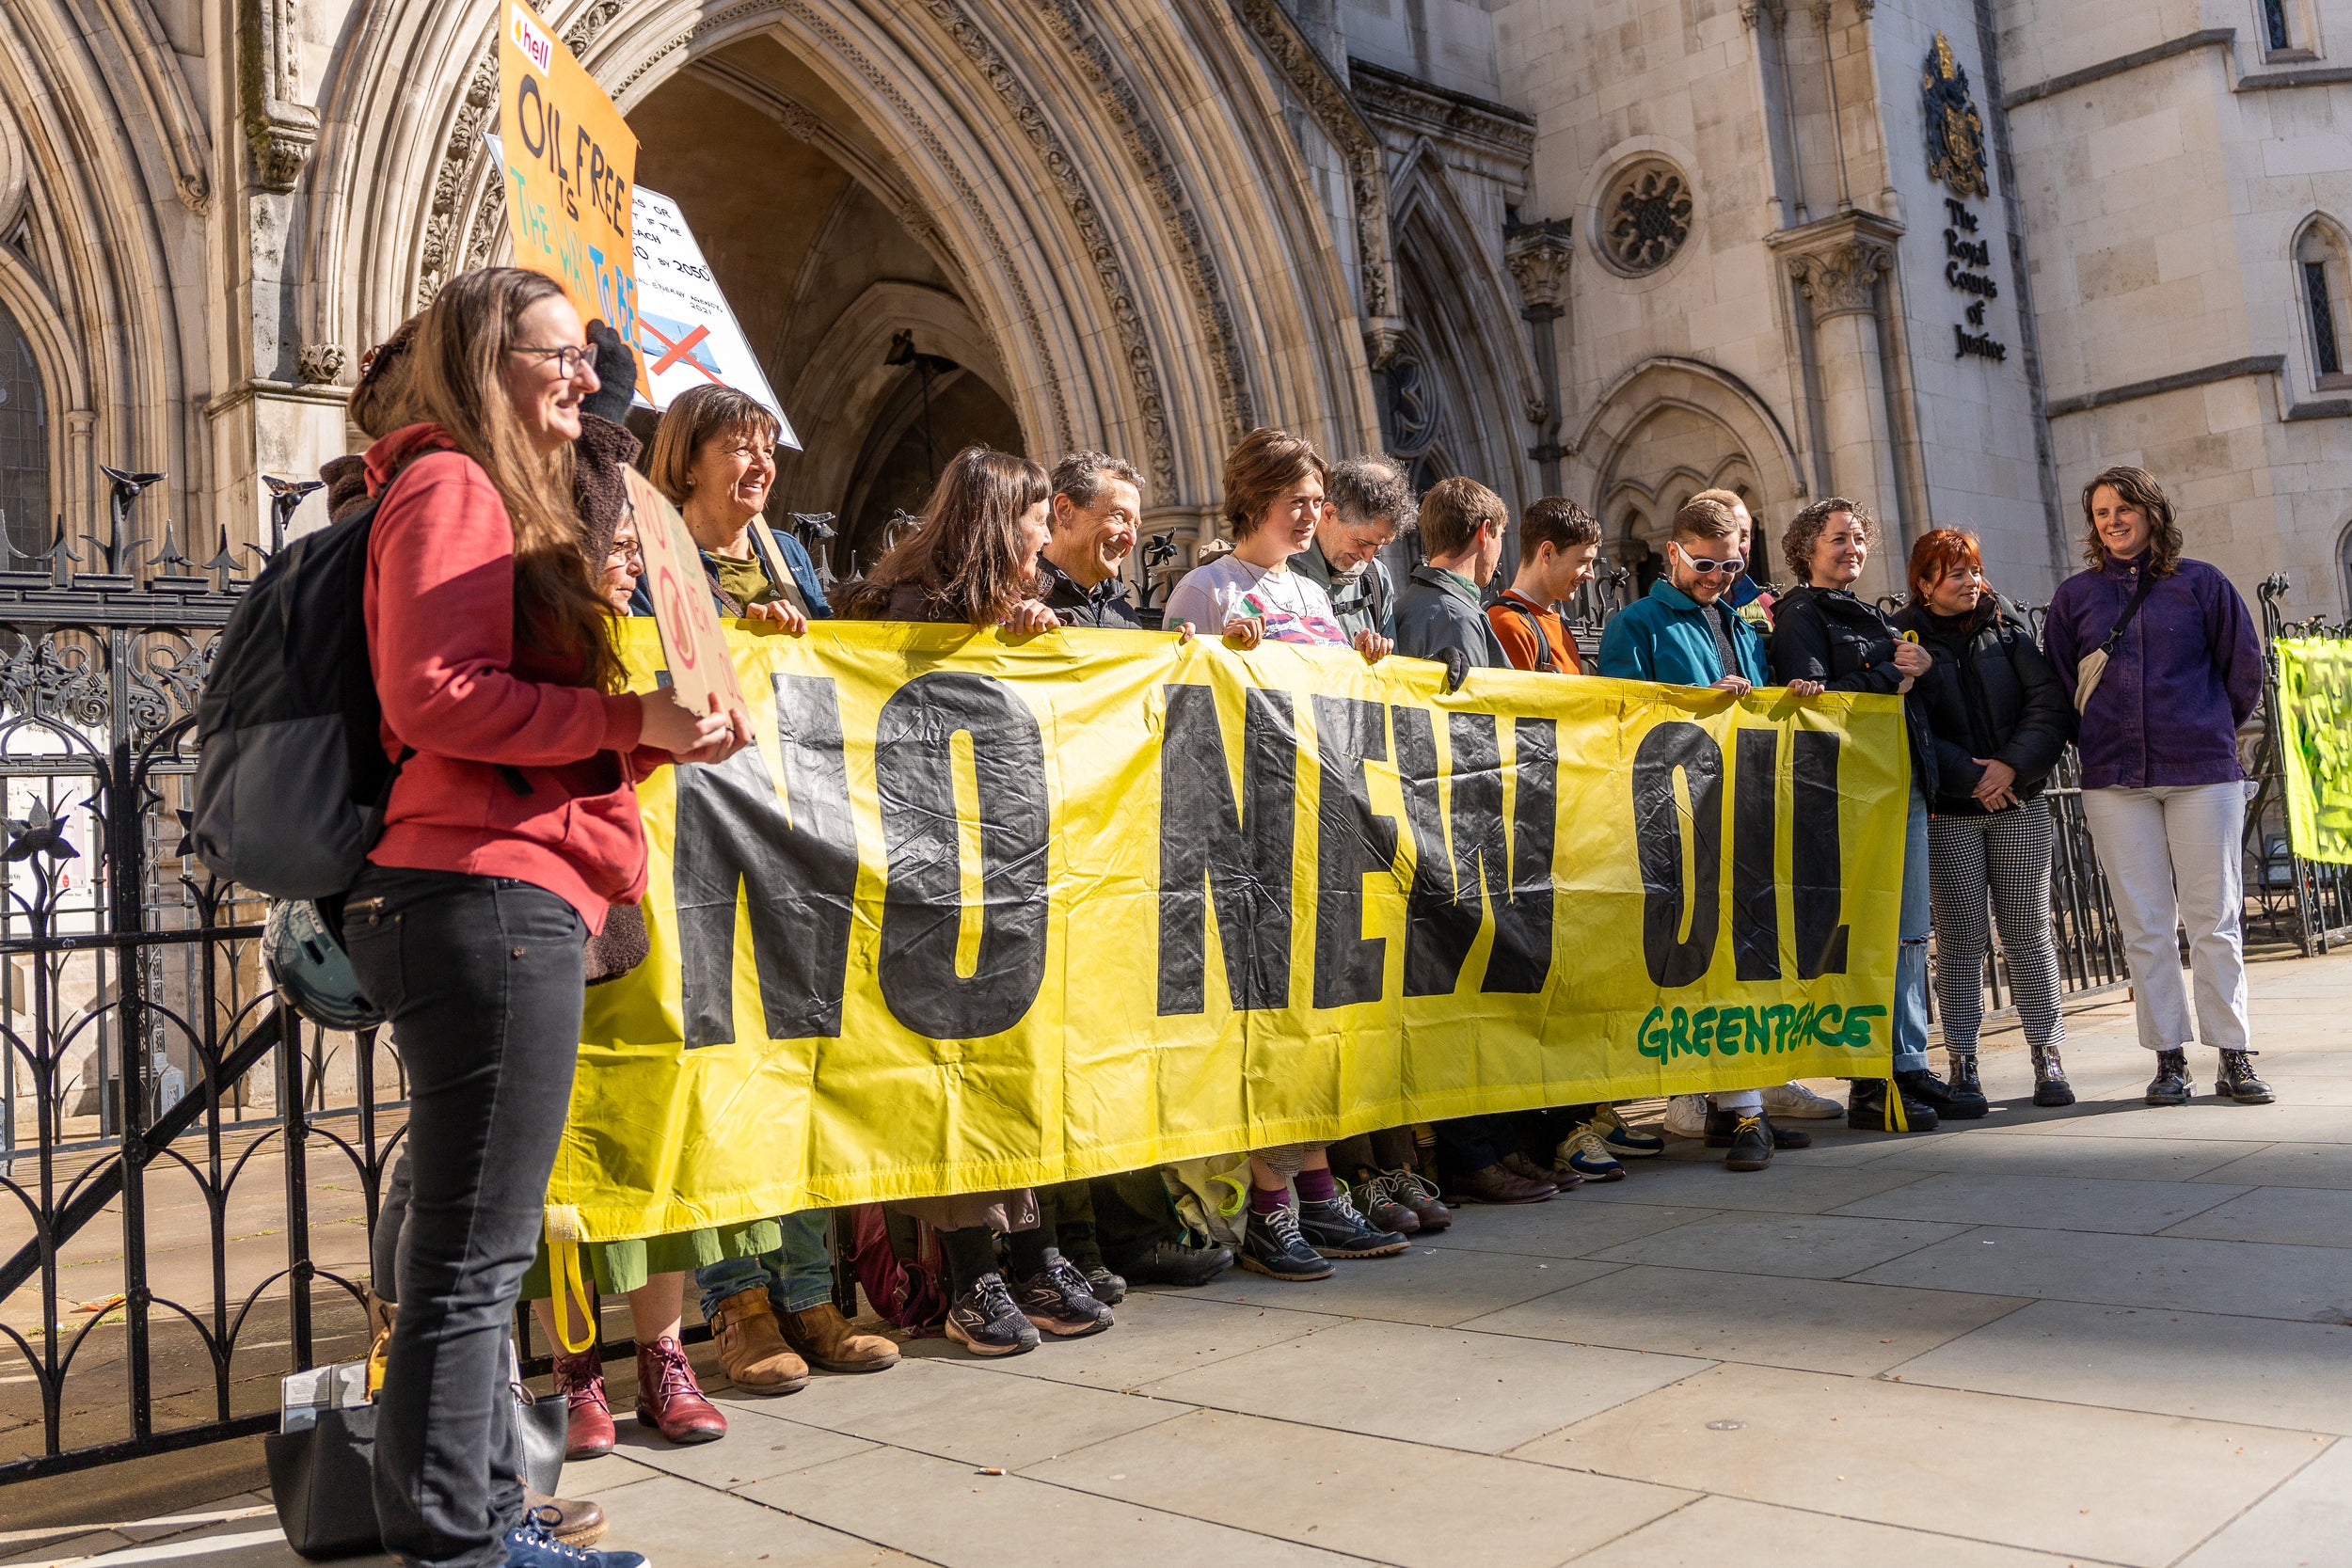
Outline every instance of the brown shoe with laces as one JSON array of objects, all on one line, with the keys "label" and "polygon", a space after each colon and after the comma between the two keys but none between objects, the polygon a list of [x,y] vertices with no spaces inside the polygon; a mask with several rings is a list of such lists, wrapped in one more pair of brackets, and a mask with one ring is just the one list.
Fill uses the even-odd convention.
[{"label": "brown shoe with laces", "polygon": [[565,1459],[574,1461],[605,1455],[615,1447],[616,1436],[597,1349],[593,1347],[576,1355],[558,1350],[553,1359],[554,1390],[566,1396],[568,1404]]},{"label": "brown shoe with laces", "polygon": [[787,1340],[764,1286],[755,1286],[722,1300],[707,1319],[726,1376],[739,1390],[758,1395],[785,1395],[800,1390],[808,1383],[809,1366]]},{"label": "brown shoe with laces", "polygon": [[1534,1180],[1517,1174],[1499,1164],[1453,1179],[1448,1184],[1449,1195],[1454,1198],[1492,1204],[1519,1204],[1546,1200],[1556,1193],[1557,1187],[1549,1180]]},{"label": "brown shoe with laces", "polygon": [[636,1413],[641,1425],[654,1428],[669,1442],[684,1445],[709,1442],[724,1436],[728,1429],[725,1418],[705,1398],[684,1352],[676,1339],[664,1336],[649,1346],[641,1346],[637,1352],[638,1391]]},{"label": "brown shoe with laces", "polygon": [[857,1332],[834,1304],[827,1302],[807,1309],[787,1313],[781,1321],[783,1339],[809,1364],[833,1373],[861,1373],[878,1371],[895,1365],[899,1357],[898,1347],[886,1337]]},{"label": "brown shoe with laces", "polygon": [[562,1544],[577,1549],[591,1547],[606,1534],[609,1521],[598,1504],[592,1501],[549,1497],[526,1488],[526,1516],[548,1527]]}]

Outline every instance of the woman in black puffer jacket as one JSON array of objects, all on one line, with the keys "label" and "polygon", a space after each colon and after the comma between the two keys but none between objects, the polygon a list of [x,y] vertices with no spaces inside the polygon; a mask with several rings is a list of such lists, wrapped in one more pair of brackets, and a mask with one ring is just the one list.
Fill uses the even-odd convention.
[{"label": "woman in black puffer jacket", "polygon": [[[1774,677],[1800,695],[1823,689],[1908,696],[1931,661],[1924,650],[1904,639],[1883,610],[1853,594],[1874,540],[1874,521],[1866,508],[1835,496],[1804,507],[1783,536],[1784,557],[1800,584],[1776,601],[1771,656]],[[1849,1127],[1871,1131],[1931,1131],[1940,1120],[1981,1117],[1989,1108],[1980,1091],[1946,1084],[1928,1069],[1928,943],[1931,929],[1926,803],[1936,792],[1935,755],[1917,707],[1908,706],[1906,726],[1913,764],[1907,823],[1893,1016],[1892,1079],[1852,1080],[1847,1117]]]},{"label": "woman in black puffer jacket", "polygon": [[1935,660],[1913,693],[1937,759],[1938,790],[1931,801],[1930,852],[1938,955],[1937,989],[1953,1085],[1977,1083],[1976,1048],[1982,1009],[1981,978],[1989,942],[1987,893],[1997,920],[2012,990],[2032,1054],[2037,1106],[2074,1104],[2057,1048],[2063,1036],[2049,882],[2053,827],[2043,790],[2074,732],[2074,712],[2065,689],[2029,631],[2007,615],[1983,581],[1979,544],[1965,531],[1942,528],[1922,536],[1908,562],[1912,601],[1893,617],[1896,626],[1917,637]]}]

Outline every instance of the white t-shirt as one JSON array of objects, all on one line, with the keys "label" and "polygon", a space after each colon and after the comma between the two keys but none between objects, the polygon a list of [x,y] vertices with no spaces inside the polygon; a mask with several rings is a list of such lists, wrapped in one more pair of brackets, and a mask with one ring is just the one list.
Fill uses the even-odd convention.
[{"label": "white t-shirt", "polygon": [[1216,637],[1232,619],[1263,618],[1266,641],[1349,648],[1353,641],[1341,625],[1324,588],[1296,571],[1263,569],[1230,554],[1186,575],[1172,592],[1163,612],[1167,627],[1189,623],[1197,635]]}]

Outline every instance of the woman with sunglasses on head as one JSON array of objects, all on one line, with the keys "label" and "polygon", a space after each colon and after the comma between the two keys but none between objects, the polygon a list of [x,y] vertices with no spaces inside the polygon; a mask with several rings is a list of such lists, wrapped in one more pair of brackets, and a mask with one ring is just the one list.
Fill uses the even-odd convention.
[{"label": "woman with sunglasses on head", "polygon": [[[1783,535],[1784,559],[1800,584],[1776,601],[1771,653],[1774,677],[1801,692],[1830,690],[1909,696],[1933,661],[1916,641],[1908,640],[1886,613],[1853,593],[1875,540],[1875,521],[1866,507],[1834,496],[1803,508]],[[1947,1085],[1930,1070],[1927,1051],[1928,942],[1932,930],[1927,802],[1937,793],[1936,757],[1915,699],[1905,723],[1912,761],[1895,995],[1893,1079],[1853,1079],[1848,1103],[1848,1126],[1869,1131],[1931,1131],[1943,1119],[1981,1118],[1990,1107],[1979,1090]]]},{"label": "woman with sunglasses on head", "polygon": [[386,1549],[420,1568],[641,1568],[636,1554],[583,1552],[559,1544],[545,1520],[526,1516],[506,1360],[513,1310],[543,1224],[546,1187],[565,1119],[581,1023],[584,944],[612,904],[640,896],[647,867],[634,783],[661,762],[719,760],[749,738],[741,715],[693,715],[668,696],[627,693],[568,481],[581,400],[600,386],[582,322],[554,282],[537,273],[500,267],[458,276],[441,290],[415,333],[408,423],[367,451],[369,490],[377,496],[362,606],[388,754],[402,760],[379,839],[345,903],[345,942],[360,985],[387,1015],[409,1078],[413,1191],[400,1243],[399,1306],[378,1411],[373,1500]]}]

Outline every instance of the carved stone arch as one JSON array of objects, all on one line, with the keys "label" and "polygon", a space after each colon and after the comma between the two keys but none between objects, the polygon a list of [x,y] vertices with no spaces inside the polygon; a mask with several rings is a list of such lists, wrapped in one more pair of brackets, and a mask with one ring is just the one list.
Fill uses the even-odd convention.
[{"label": "carved stone arch", "polygon": [[1416,330],[1451,404],[1451,424],[1442,439],[1453,458],[1467,472],[1503,495],[1515,513],[1535,498],[1534,477],[1521,450],[1531,410],[1540,410],[1543,396],[1528,339],[1518,321],[1516,292],[1499,263],[1499,249],[1470,218],[1435,147],[1424,137],[1412,147],[1391,175],[1390,191],[1400,300],[1404,316]]},{"label": "carved stone arch", "polygon": [[1752,509],[1759,531],[1772,533],[1802,504],[1807,494],[1794,447],[1778,417],[1750,387],[1729,372],[1698,360],[1662,355],[1641,362],[1617,377],[1600,396],[1572,445],[1572,484],[1588,493],[1608,496],[1624,479],[1640,477],[1628,472],[1628,457],[1644,426],[1665,410],[1682,410],[1723,430],[1722,450],[1707,460],[1710,471],[1722,471],[1736,454],[1743,456],[1758,490]]}]

